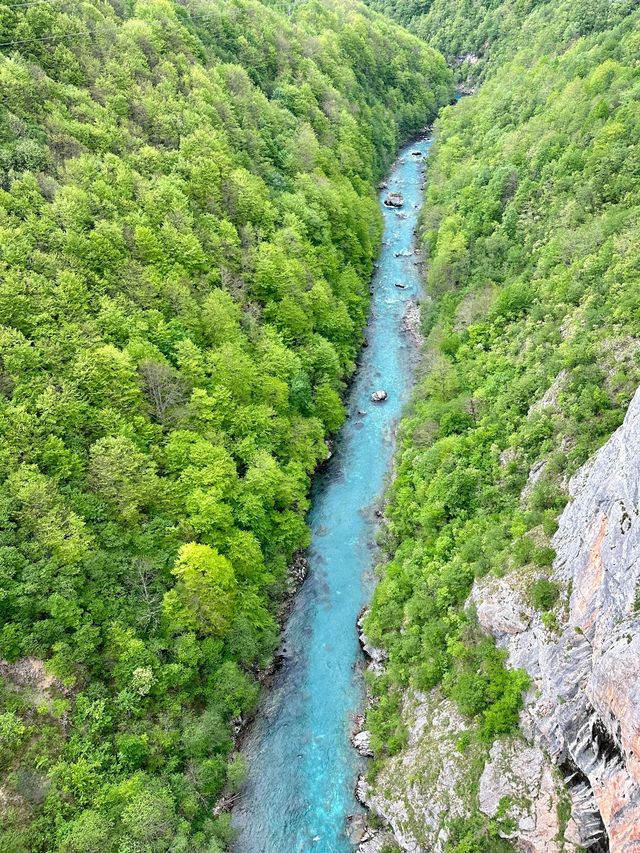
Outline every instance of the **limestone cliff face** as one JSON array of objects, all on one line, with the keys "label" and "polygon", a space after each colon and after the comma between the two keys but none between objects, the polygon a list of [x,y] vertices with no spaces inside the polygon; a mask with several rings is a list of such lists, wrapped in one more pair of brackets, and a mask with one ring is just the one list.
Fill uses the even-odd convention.
[{"label": "limestone cliff face", "polygon": [[583,844],[608,842],[612,853],[640,850],[640,391],[636,392],[624,422],[597,454],[574,476],[569,485],[570,500],[562,515],[553,541],[557,554],[552,576],[564,591],[566,606],[558,609],[558,630],[549,631],[523,599],[522,583],[517,578],[485,579],[475,586],[472,597],[481,623],[509,652],[509,665],[525,668],[534,680],[523,718],[533,737],[565,773],[579,821]]},{"label": "limestone cliff face", "polygon": [[424,853],[442,850],[447,837],[446,819],[463,816],[466,809],[457,788],[463,781],[465,763],[456,748],[456,742],[467,726],[455,706],[436,691],[426,694],[415,693],[406,697],[404,713],[410,732],[409,741],[405,750],[389,760],[373,787],[361,780],[357,789],[360,799],[387,821],[400,848],[408,853]]},{"label": "limestone cliff face", "polygon": [[[640,850],[640,389],[631,404],[623,425],[569,483],[570,500],[560,518],[553,544],[557,554],[551,576],[562,592],[554,614],[557,624],[549,629],[529,601],[528,589],[531,579],[518,570],[502,578],[487,577],[475,583],[469,604],[475,606],[480,623],[508,653],[510,667],[527,669],[532,681],[521,717],[521,736],[500,739],[493,745],[474,793],[481,811],[490,816],[508,818],[503,834],[522,853],[557,853],[583,849],[628,853]],[[474,758],[455,751],[465,723],[436,690],[431,695],[407,697],[405,715],[411,734],[407,750],[387,763],[374,787],[361,790],[374,809],[387,818],[403,851],[442,851],[447,838],[446,818],[464,813],[465,768]]]}]

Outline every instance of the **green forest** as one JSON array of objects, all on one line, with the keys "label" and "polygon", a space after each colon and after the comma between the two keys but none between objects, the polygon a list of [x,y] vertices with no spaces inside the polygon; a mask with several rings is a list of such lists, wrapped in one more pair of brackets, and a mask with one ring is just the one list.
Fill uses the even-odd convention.
[{"label": "green forest", "polygon": [[[375,187],[403,142],[452,98],[452,75],[441,56],[402,29],[352,2],[307,3],[291,18],[255,0],[220,0],[179,5],[169,0],[0,3],[0,558],[2,851],[24,851],[219,851],[229,838],[228,818],[212,811],[218,796],[242,782],[242,759],[233,753],[233,731],[255,706],[259,690],[256,676],[278,643],[277,612],[289,585],[287,566],[308,541],[305,520],[311,474],[327,454],[326,438],[342,425],[344,384],[353,371],[367,311],[370,275],[382,232]],[[29,689],[15,689],[26,672]]]},{"label": "green forest", "polygon": [[[440,688],[474,724],[459,749],[476,757],[469,770],[472,796],[492,739],[516,726],[526,674],[505,670],[501,652],[480,631],[466,603],[475,577],[519,570],[523,589],[553,631],[558,591],[547,576],[555,554],[549,542],[566,499],[566,480],[617,428],[640,381],[638,272],[640,268],[640,70],[640,15],[631,3],[472,3],[483,22],[470,36],[459,4],[449,4],[448,30],[439,29],[444,4],[375,3],[439,45],[445,31],[453,52],[487,46],[474,72],[483,80],[476,93],[441,112],[420,231],[428,262],[423,323],[427,337],[421,376],[412,408],[403,422],[397,479],[391,489],[383,544],[387,558],[366,629],[373,642],[384,646],[390,655],[385,675],[370,682],[379,702],[369,715],[377,757],[372,773],[407,741],[400,713],[405,690]],[[450,853],[494,853],[505,844],[470,797],[468,818],[451,822]],[[540,478],[523,492],[535,462],[543,465]],[[534,405],[549,388],[553,392],[546,405]],[[517,31],[508,22],[515,13],[523,17]],[[508,23],[504,36],[491,22]],[[457,69],[464,81],[470,66]]]},{"label": "green forest", "polygon": [[[519,570],[530,600],[553,631],[561,595],[549,578],[558,515],[567,501],[566,481],[617,428],[640,381],[640,13],[634,0],[407,0],[187,0],[0,0],[0,849],[9,853],[222,853],[232,839],[230,816],[219,804],[240,789],[246,770],[235,736],[257,707],[261,677],[279,643],[283,604],[295,588],[290,567],[308,545],[309,487],[345,417],[344,401],[361,346],[383,226],[376,192],[402,144],[436,120],[418,239],[425,253],[424,348],[413,400],[400,425],[395,479],[386,496],[378,585],[364,629],[389,655],[383,675],[370,679],[371,780],[408,742],[401,709],[408,690],[438,690],[453,700],[470,724],[459,750],[470,756],[468,814],[451,820],[446,853],[494,853],[512,848],[476,804],[477,780],[493,739],[516,728],[528,675],[505,667],[505,654],[481,631],[467,601],[475,578]],[[455,82],[475,92],[452,106]],[[534,463],[542,475],[527,487]],[[533,406],[552,388],[550,403]]]}]

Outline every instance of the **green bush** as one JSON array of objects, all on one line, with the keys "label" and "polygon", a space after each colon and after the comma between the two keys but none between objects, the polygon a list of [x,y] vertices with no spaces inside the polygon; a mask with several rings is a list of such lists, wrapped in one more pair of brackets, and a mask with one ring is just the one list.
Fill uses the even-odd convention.
[{"label": "green bush", "polygon": [[560,590],[557,583],[544,578],[535,581],[532,585],[530,591],[530,598],[533,605],[537,610],[547,611],[552,610],[558,599]]},{"label": "green bush", "polygon": [[536,566],[543,567],[550,567],[555,559],[556,553],[552,547],[545,546],[536,548],[533,553],[533,561]]}]

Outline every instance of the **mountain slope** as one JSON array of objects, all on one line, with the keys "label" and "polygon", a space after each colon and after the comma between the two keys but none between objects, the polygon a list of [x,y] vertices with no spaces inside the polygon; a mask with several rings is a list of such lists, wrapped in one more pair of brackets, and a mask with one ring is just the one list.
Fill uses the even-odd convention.
[{"label": "mountain slope", "polygon": [[542,53],[553,54],[565,49],[576,39],[611,29],[637,7],[634,0],[591,0],[587,3],[576,3],[571,0],[368,0],[370,6],[390,16],[440,50],[458,67],[458,74],[476,79],[486,76],[488,70],[497,68],[515,54],[533,59]]},{"label": "mountain slope", "polygon": [[233,791],[243,773],[239,758],[229,761],[234,727],[257,703],[256,671],[268,661],[277,641],[277,612],[290,582],[286,567],[308,540],[304,517],[310,476],[327,451],[324,439],[343,422],[341,395],[361,342],[371,271],[381,232],[374,186],[402,140],[428,121],[451,95],[451,76],[441,57],[395,26],[351,1],[302,4],[292,18],[253,0],[180,5],[165,1],[62,3],[0,4],[0,116],[0,498],[1,848],[8,851],[219,850],[229,826],[211,810],[222,789]]},{"label": "mountain slope", "polygon": [[[610,26],[598,17],[598,3],[584,27],[588,35],[555,41],[554,32],[573,33],[568,5],[549,3],[535,8],[511,39],[512,56],[498,43],[477,94],[442,112],[430,166],[428,198],[424,211],[423,238],[428,257],[427,285],[434,302],[424,310],[427,339],[424,375],[412,410],[404,422],[397,480],[391,491],[386,540],[388,559],[365,629],[371,643],[386,648],[387,672],[370,686],[378,702],[368,717],[377,758],[370,798],[409,843],[425,850],[495,850],[509,838],[545,851],[604,842],[603,824],[594,824],[593,799],[585,779],[565,793],[562,777],[571,775],[571,753],[556,754],[557,767],[542,753],[531,754],[538,775],[517,779],[499,795],[495,786],[511,756],[545,744],[536,726],[517,734],[519,691],[537,672],[504,669],[504,656],[479,628],[474,610],[484,604],[476,578],[506,577],[550,641],[561,628],[572,589],[557,582],[552,541],[570,477],[620,424],[640,378],[638,310],[640,181],[638,156],[640,80],[637,63],[639,16],[636,11]],[[553,805],[550,836],[530,834],[540,800],[525,791],[544,791]],[[618,744],[614,707],[600,710],[596,728]],[[455,775],[436,760],[439,739],[447,744]],[[504,635],[522,628],[504,623],[494,632],[508,648]],[[499,753],[508,757],[491,770],[491,762]],[[631,829],[617,824],[617,839]],[[553,27],[545,25],[550,11],[555,11]]]}]

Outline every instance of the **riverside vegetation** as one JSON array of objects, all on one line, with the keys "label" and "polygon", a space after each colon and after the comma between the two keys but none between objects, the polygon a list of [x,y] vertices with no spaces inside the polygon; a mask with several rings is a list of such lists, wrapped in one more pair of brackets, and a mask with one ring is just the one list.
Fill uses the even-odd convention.
[{"label": "riverside vegetation", "polygon": [[[372,777],[390,755],[402,751],[407,735],[401,711],[406,690],[438,690],[454,700],[471,724],[458,746],[467,757],[466,815],[449,821],[447,850],[457,853],[511,849],[498,833],[505,827],[481,814],[477,806],[478,781],[492,738],[516,726],[526,674],[505,670],[501,652],[479,630],[472,611],[464,607],[474,579],[487,573],[501,574],[518,566],[531,603],[543,611],[546,626],[554,630],[554,608],[565,606],[547,575],[555,554],[549,543],[565,500],[566,480],[621,423],[630,398],[640,382],[640,302],[638,285],[640,262],[640,75],[637,59],[640,46],[640,16],[633,3],[410,3],[381,1],[371,4],[393,14],[452,55],[468,49],[482,53],[476,66],[461,66],[482,81],[477,94],[444,111],[437,126],[420,233],[428,256],[427,288],[433,301],[422,311],[427,340],[423,371],[413,407],[402,425],[397,479],[391,490],[383,542],[387,558],[365,631],[372,642],[385,648],[389,657],[385,673],[369,683],[375,702],[367,717],[375,754]],[[462,7],[479,13],[463,20]]]},{"label": "riverside vegetation", "polygon": [[224,788],[231,793],[243,777],[242,761],[232,755],[234,726],[257,705],[257,676],[278,643],[277,612],[287,588],[287,566],[308,540],[305,517],[310,476],[327,454],[325,438],[343,423],[342,391],[354,368],[367,310],[369,281],[382,230],[375,188],[400,143],[421,128],[451,96],[452,76],[441,56],[394,24],[350,1],[304,3],[291,18],[256,0],[229,0],[181,5],[165,0],[0,3],[0,116],[0,672],[1,848],[6,851],[219,851],[229,839],[229,820],[212,809]]}]

